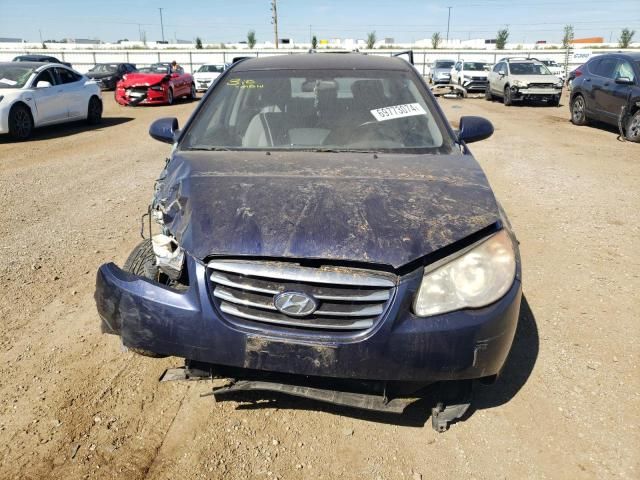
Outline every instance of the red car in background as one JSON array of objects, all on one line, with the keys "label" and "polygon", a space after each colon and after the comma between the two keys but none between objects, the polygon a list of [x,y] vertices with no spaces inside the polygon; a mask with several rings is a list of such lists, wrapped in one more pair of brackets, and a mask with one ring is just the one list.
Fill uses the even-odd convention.
[{"label": "red car in background", "polygon": [[178,72],[171,72],[171,63],[157,63],[145,68],[141,68],[135,73],[126,74],[117,84],[115,92],[115,100],[122,105],[134,106],[140,104],[173,104],[175,99],[181,97],[196,98],[196,88],[192,75],[186,73],[180,68]]}]

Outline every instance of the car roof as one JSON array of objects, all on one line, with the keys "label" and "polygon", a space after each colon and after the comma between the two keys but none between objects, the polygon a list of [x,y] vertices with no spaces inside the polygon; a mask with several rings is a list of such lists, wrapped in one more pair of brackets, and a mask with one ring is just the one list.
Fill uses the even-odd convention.
[{"label": "car roof", "polygon": [[19,66],[24,67],[36,69],[44,67],[48,67],[54,65],[65,66],[57,63],[47,62],[25,61],[19,62],[1,62],[0,65],[14,65],[19,64]]},{"label": "car roof", "polygon": [[640,52],[610,52],[612,53],[608,53],[595,56],[591,58],[597,58],[607,56],[615,56],[630,59],[633,61],[640,61]]},{"label": "car roof", "polygon": [[307,70],[332,69],[336,70],[343,69],[351,70],[355,69],[372,70],[393,70],[410,71],[413,67],[403,59],[395,57],[387,57],[354,53],[309,53],[305,54],[283,55],[248,59],[237,63],[232,69],[236,72],[259,70],[285,70],[296,69]]}]

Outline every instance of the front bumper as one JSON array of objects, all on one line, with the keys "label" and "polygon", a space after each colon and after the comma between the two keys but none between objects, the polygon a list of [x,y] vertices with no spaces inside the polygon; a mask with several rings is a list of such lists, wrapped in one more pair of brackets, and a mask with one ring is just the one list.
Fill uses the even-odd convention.
[{"label": "front bumper", "polygon": [[484,79],[479,80],[477,79],[470,79],[472,80],[464,79],[462,85],[466,90],[472,90],[485,91],[488,87],[488,80]]},{"label": "front bumper", "polygon": [[562,88],[526,88],[511,86],[512,100],[550,100],[561,97]]},{"label": "front bumper", "polygon": [[440,76],[433,76],[432,79],[432,83],[435,84],[449,84],[451,80],[451,79],[450,75],[443,76],[439,75]]},{"label": "front bumper", "polygon": [[97,274],[95,299],[102,322],[102,332],[121,335],[123,345],[212,364],[275,372],[334,378],[391,381],[412,381],[429,382],[481,378],[498,374],[506,359],[512,343],[518,319],[521,295],[519,266],[515,282],[504,297],[490,306],[480,309],[459,311],[427,318],[417,318],[410,312],[411,304],[422,277],[421,269],[401,279],[389,308],[379,322],[369,330],[339,335],[324,331],[283,333],[266,325],[260,330],[246,328],[225,318],[213,303],[210,289],[206,282],[206,266],[187,256],[190,288],[180,292],[128,273],[111,263],[101,266]]},{"label": "front bumper", "polygon": [[148,88],[144,91],[140,91],[139,89],[133,90],[134,87],[130,87],[124,88],[120,86],[116,88],[115,97],[116,102],[122,105],[136,105],[141,104],[145,105],[154,104],[164,104],[168,103],[167,89],[159,90],[155,90]]}]

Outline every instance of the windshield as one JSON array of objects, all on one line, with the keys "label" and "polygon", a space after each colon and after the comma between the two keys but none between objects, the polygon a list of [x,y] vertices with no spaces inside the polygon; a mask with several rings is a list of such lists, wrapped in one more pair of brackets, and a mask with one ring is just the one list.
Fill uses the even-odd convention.
[{"label": "windshield", "polygon": [[540,63],[509,63],[510,72],[514,75],[551,75],[551,73],[546,66]]},{"label": "windshield", "polygon": [[215,73],[222,73],[224,69],[224,66],[220,65],[202,65],[198,70],[198,72]]},{"label": "windshield", "polygon": [[406,72],[390,71],[352,71],[281,70],[277,71],[254,71],[232,74],[217,86],[183,138],[180,149],[264,149],[339,151],[347,150],[425,152],[433,149],[450,150],[450,144],[443,133],[445,128],[431,101],[415,81],[416,76]]},{"label": "windshield", "polygon": [[154,64],[147,68],[144,72],[153,73],[169,74],[171,69],[170,64]]},{"label": "windshield", "polygon": [[486,63],[482,62],[465,62],[464,65],[464,69],[470,71],[484,71],[487,65]]},{"label": "windshield", "polygon": [[453,67],[455,62],[453,61],[436,61],[435,63],[435,67],[433,68],[449,68],[449,69]]},{"label": "windshield", "polygon": [[99,64],[95,66],[89,71],[96,73],[113,73],[117,71],[118,64]]},{"label": "windshield", "polygon": [[0,88],[14,88],[18,89],[23,87],[30,77],[34,70],[34,68],[16,64],[2,64],[0,67]]}]

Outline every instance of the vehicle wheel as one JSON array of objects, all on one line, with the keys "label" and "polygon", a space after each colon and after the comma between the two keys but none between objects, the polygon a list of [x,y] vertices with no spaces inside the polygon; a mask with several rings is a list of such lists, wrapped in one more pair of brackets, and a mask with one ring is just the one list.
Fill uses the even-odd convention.
[{"label": "vehicle wheel", "polygon": [[174,102],[173,90],[170,88],[168,89],[167,98],[167,103],[168,105],[172,105]]},{"label": "vehicle wheel", "polygon": [[505,87],[504,93],[503,102],[505,106],[511,106],[512,104],[511,90],[509,86]]},{"label": "vehicle wheel", "polygon": [[[123,269],[128,272],[157,282],[159,279],[159,274],[155,262],[155,256],[150,239],[146,239],[135,247],[125,262]],[[139,348],[133,347],[128,347],[132,352],[145,356],[155,358],[162,358],[167,356]]]},{"label": "vehicle wheel", "polygon": [[488,101],[493,101],[493,96],[490,90],[489,86],[488,85],[485,91],[485,99]]},{"label": "vehicle wheel", "polygon": [[34,123],[29,109],[27,106],[20,104],[16,104],[11,110],[9,114],[9,134],[13,139],[21,141],[28,139],[31,135],[34,127]]},{"label": "vehicle wheel", "polygon": [[579,126],[583,126],[588,124],[588,119],[586,113],[586,104],[583,96],[579,94],[572,99],[571,104],[571,119],[572,123]]},{"label": "vehicle wheel", "polygon": [[88,108],[87,119],[87,123],[91,125],[96,125],[100,123],[102,119],[102,103],[97,97],[93,96],[89,101]]},{"label": "vehicle wheel", "polygon": [[630,141],[640,143],[640,109],[628,120],[626,127],[626,139]]},{"label": "vehicle wheel", "polygon": [[560,104],[560,100],[561,96],[559,95],[558,95],[553,98],[553,99],[549,101],[549,103],[551,106],[558,107]]},{"label": "vehicle wheel", "polygon": [[189,98],[192,100],[195,100],[197,95],[195,84],[192,83],[191,86],[190,94]]}]

